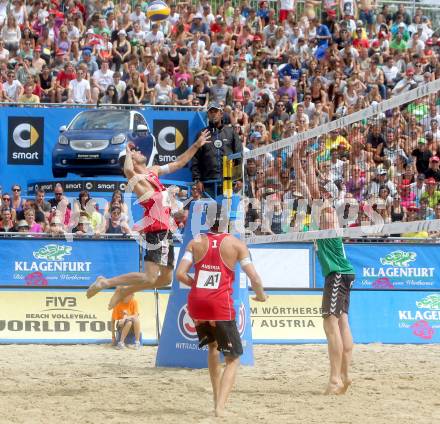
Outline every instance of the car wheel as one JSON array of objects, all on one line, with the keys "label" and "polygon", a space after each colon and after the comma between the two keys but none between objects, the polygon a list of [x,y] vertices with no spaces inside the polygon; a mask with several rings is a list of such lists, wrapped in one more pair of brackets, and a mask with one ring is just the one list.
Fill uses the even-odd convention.
[{"label": "car wheel", "polygon": [[67,172],[63,170],[53,169],[52,170],[52,171],[54,178],[65,178],[67,176]]}]

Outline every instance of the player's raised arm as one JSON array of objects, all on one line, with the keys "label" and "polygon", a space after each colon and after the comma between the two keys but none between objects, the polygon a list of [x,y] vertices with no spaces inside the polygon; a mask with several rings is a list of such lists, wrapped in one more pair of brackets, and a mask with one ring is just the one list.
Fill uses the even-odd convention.
[{"label": "player's raised arm", "polygon": [[196,142],[191,145],[183,154],[178,157],[176,161],[160,167],[158,169],[158,176],[175,172],[180,169],[184,167],[194,156],[200,147],[210,142],[210,132],[207,130],[203,130],[200,134]]},{"label": "player's raised arm", "polygon": [[123,171],[125,176],[129,180],[135,176],[134,166],[133,161],[132,154],[132,150],[133,146],[129,143],[126,147],[126,148]]}]

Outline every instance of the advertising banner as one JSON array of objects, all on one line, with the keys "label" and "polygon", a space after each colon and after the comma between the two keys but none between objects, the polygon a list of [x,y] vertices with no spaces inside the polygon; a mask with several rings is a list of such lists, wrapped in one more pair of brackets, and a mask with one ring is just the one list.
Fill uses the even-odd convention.
[{"label": "advertising banner", "polygon": [[0,286],[20,286],[27,287],[50,286],[82,286],[86,287],[93,283],[99,275],[111,276],[139,270],[139,246],[135,240],[75,240],[71,241],[35,238],[17,240],[3,237],[0,241],[0,266],[2,270],[0,274]]},{"label": "advertising banner", "polygon": [[408,343],[415,344],[440,343],[440,292],[392,291],[367,291],[352,291],[350,310],[350,321],[355,343]]},{"label": "advertising banner", "polygon": [[[123,130],[113,122],[95,119],[83,120],[81,128],[74,136],[74,140],[65,140],[60,144],[61,127],[66,126],[81,112],[93,113],[93,109],[83,109],[71,107],[47,108],[30,108],[3,107],[0,119],[0,132],[5,138],[0,145],[0,180],[4,191],[9,191],[12,184],[19,184],[24,188],[31,181],[49,182],[64,173],[65,167],[71,168],[67,176],[67,180],[78,180],[85,174],[90,181],[98,180],[102,183],[108,179],[114,184],[118,153],[125,146],[118,140],[135,140],[145,136],[135,131],[135,126],[146,122],[151,133],[156,136],[157,161],[161,164],[171,162],[189,146],[194,142],[197,134],[206,124],[206,113],[182,110],[176,111],[170,110],[136,109],[142,116],[139,121],[132,117],[130,126]],[[183,181],[190,181],[191,173],[187,167],[173,174],[168,178]],[[59,168],[58,161],[61,149],[63,153],[63,168]],[[94,123],[90,129],[84,122]],[[114,168],[112,172],[106,173],[110,168]],[[94,168],[100,170],[93,174]],[[27,168],[24,173],[23,164]],[[84,167],[79,170],[79,165]],[[86,187],[90,191],[94,191]]]},{"label": "advertising banner", "polygon": [[[63,343],[92,343],[111,342],[111,312],[106,309],[113,291],[103,292],[91,299],[87,299],[84,291],[51,290],[33,289],[24,291],[4,289],[0,291],[0,343],[46,343],[50,344]],[[139,305],[143,344],[156,344],[157,340],[155,322],[155,298],[153,292],[136,293],[135,297]]]},{"label": "advertising banner", "polygon": [[[352,288],[365,289],[410,289],[414,290],[427,289],[440,289],[440,271],[436,266],[440,258],[439,246],[427,244],[423,245],[406,243],[379,243],[373,244],[365,243],[355,244],[345,243],[346,254],[355,269],[356,279]],[[323,287],[324,282],[318,260],[316,260],[316,275],[317,287]]]},{"label": "advertising banner", "polygon": [[321,308],[322,298],[321,293],[305,292],[296,291],[298,292],[269,292],[269,299],[264,303],[251,301],[250,308],[252,325],[253,343],[285,344],[286,343],[320,343],[325,341],[325,335],[322,323]]}]

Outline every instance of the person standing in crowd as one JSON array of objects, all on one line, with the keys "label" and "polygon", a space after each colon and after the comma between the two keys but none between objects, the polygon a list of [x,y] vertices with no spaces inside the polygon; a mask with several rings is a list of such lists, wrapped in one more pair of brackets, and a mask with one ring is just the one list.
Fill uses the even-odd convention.
[{"label": "person standing in crowd", "polygon": [[[213,390],[215,415],[224,416],[226,403],[235,381],[240,357],[243,353],[243,349],[235,318],[234,302],[232,298],[233,284],[235,280],[234,269],[238,262],[246,274],[256,295],[253,300],[261,302],[268,300],[263,288],[262,282],[251,260],[249,251],[245,243],[225,231],[228,225],[225,212],[217,203],[214,218],[210,220],[211,227],[208,233],[200,235],[189,242],[175,275],[179,281],[191,288],[188,297],[188,311],[195,324],[201,347],[208,345],[208,367]],[[226,365],[222,373],[219,352],[224,355]],[[195,274],[193,279],[188,273],[194,263]],[[208,206],[208,220],[210,218]]]},{"label": "person standing in crowd", "polygon": [[[217,102],[211,102],[208,107],[208,125],[203,131],[209,131],[211,139],[211,143],[205,145],[199,149],[192,160],[191,168],[193,181],[196,183],[201,192],[205,192],[214,198],[221,193],[222,187],[222,156],[242,152],[242,144],[238,135],[232,127],[224,125],[223,120],[223,108]],[[241,163],[241,159],[237,159],[236,164]]]}]

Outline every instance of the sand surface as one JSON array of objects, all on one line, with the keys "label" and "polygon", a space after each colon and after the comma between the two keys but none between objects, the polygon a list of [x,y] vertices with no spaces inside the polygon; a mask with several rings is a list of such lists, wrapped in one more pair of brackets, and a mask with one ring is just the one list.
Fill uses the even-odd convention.
[{"label": "sand surface", "polygon": [[435,423],[440,421],[440,345],[424,346],[358,345],[354,353],[353,370],[353,386],[345,396],[322,396],[327,377],[326,345],[291,346],[255,346],[256,367],[240,367],[238,380],[229,403],[229,414],[227,418],[213,418],[211,389],[207,370],[154,369],[156,347],[144,347],[139,351],[130,350],[118,351],[103,345],[52,346],[28,345],[0,346],[0,422],[4,424],[15,423],[44,424],[181,423],[285,423],[318,424],[371,423],[378,424]]}]

